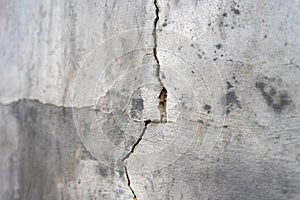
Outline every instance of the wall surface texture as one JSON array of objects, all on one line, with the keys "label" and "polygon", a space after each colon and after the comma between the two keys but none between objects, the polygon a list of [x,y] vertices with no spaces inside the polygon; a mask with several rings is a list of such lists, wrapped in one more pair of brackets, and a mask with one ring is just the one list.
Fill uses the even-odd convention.
[{"label": "wall surface texture", "polygon": [[300,0],[120,0],[0,0],[0,200],[131,200],[254,200],[300,200],[300,10]]}]

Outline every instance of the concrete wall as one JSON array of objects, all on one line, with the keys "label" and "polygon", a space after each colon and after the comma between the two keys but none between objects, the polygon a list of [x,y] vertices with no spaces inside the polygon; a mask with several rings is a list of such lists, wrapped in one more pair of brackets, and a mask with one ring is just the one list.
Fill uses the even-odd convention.
[{"label": "concrete wall", "polygon": [[122,1],[92,0],[29,0],[25,1],[1,0],[0,5],[0,169],[0,199],[48,200],[59,199],[108,199],[169,200],[248,199],[300,199],[300,67],[300,37],[300,2],[296,0],[243,0],[172,0],[143,1],[139,0]]}]

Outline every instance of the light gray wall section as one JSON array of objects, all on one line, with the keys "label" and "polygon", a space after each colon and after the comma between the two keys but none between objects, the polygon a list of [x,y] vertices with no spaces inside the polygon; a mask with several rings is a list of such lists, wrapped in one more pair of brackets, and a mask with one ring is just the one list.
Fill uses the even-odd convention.
[{"label": "light gray wall section", "polygon": [[[300,39],[300,2],[296,0],[243,0],[201,0],[113,1],[73,0],[69,1],[15,0],[1,0],[0,5],[0,186],[0,200],[15,199],[71,199],[132,199],[135,193],[138,200],[221,199],[257,199],[276,200],[287,199],[300,200]],[[161,112],[158,97],[162,88],[161,82],[167,90],[167,124],[160,121]],[[157,44],[157,61],[154,55],[155,40]]]}]

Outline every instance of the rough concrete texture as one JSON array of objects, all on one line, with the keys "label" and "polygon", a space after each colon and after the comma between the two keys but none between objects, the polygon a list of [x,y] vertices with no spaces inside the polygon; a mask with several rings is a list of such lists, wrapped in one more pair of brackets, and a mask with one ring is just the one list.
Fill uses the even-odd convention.
[{"label": "rough concrete texture", "polygon": [[296,0],[243,0],[176,0],[132,1],[60,0],[47,1],[37,0],[20,1],[14,0],[1,0],[0,5],[0,135],[0,175],[1,179],[0,199],[47,199],[98,199],[178,200],[257,199],[277,200],[286,199],[300,200],[300,66],[300,2]]}]

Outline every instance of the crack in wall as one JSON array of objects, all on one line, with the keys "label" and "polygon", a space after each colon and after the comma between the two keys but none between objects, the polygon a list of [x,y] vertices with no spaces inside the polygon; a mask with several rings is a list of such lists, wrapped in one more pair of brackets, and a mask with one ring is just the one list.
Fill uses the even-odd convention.
[{"label": "crack in wall", "polygon": [[160,77],[160,63],[157,54],[157,24],[159,20],[159,9],[158,5],[157,0],[155,0],[153,1],[155,8],[155,16],[156,16],[153,23],[153,29],[152,33],[154,45],[153,48],[153,54],[156,65],[156,75],[158,79],[160,85],[162,89],[158,97],[159,101],[158,110],[159,108],[160,114],[160,121],[164,123],[168,122],[167,121],[167,112],[166,108],[167,102],[167,89],[165,88],[163,83]]},{"label": "crack in wall", "polygon": [[157,0],[153,0],[153,2],[155,9],[155,18],[153,24],[153,29],[152,34],[154,46],[153,44],[153,55],[156,65],[156,75],[158,79],[161,89],[160,93],[158,97],[158,107],[160,114],[160,121],[154,121],[148,120],[144,121],[145,125],[145,126],[137,141],[134,144],[131,149],[129,153],[127,153],[125,157],[121,160],[124,168],[127,180],[127,184],[133,196],[133,200],[137,200],[137,198],[136,194],[131,186],[131,183],[128,171],[128,169],[125,163],[126,159],[128,159],[142,139],[147,129],[148,124],[153,123],[167,123],[167,112],[166,108],[167,102],[167,90],[164,85],[160,77],[160,63],[157,54],[157,24],[159,20],[159,9],[158,5]]},{"label": "crack in wall", "polygon": [[131,151],[127,154],[126,155],[122,160],[123,161],[124,161],[130,157],[130,156],[134,151],[134,150],[139,143],[142,139],[142,138],[144,135],[146,131],[148,124],[151,123],[151,120],[146,120],[145,122],[144,120],[145,126],[142,132],[139,137],[139,138],[136,143],[132,146]]},{"label": "crack in wall", "polygon": [[123,160],[122,163],[125,170],[126,180],[127,178],[127,184],[129,188],[130,189],[132,194],[133,194],[133,200],[137,200],[137,197],[134,191],[131,186],[129,175],[127,167],[124,162]]},{"label": "crack in wall", "polygon": [[131,149],[129,153],[127,153],[125,157],[121,160],[122,162],[122,164],[125,170],[125,174],[127,179],[127,184],[130,190],[133,195],[133,200],[137,200],[137,197],[132,187],[131,188],[131,183],[127,167],[125,163],[125,160],[129,158],[130,156],[134,151],[134,150],[140,142],[142,139],[147,129],[148,124],[151,123],[151,120],[147,120],[143,122],[145,123],[145,125],[143,130],[142,131],[142,132],[139,137],[139,138],[134,144]]},{"label": "crack in wall", "polygon": [[156,75],[158,78],[159,84],[160,82],[161,87],[163,87],[163,85],[162,81],[160,77],[160,64],[159,60],[157,56],[157,25],[159,18],[159,9],[157,4],[157,0],[154,0],[155,12],[155,16],[156,16],[153,23],[153,29],[152,33],[154,45],[153,48],[153,53],[154,59],[156,63],[157,68],[156,69]]},{"label": "crack in wall", "polygon": [[[137,200],[137,198],[136,194],[131,186],[131,183],[129,175],[127,166],[126,166],[125,162],[130,156],[134,151],[135,149],[143,138],[144,135],[147,129],[149,124],[152,123],[152,124],[167,123],[167,122],[156,121],[156,120],[153,121],[149,119],[142,122],[146,123],[138,139],[133,145],[130,151],[123,157],[121,161],[124,168],[127,181],[127,185],[131,192],[133,196],[133,200]],[[170,123],[172,123],[171,121]]]}]

